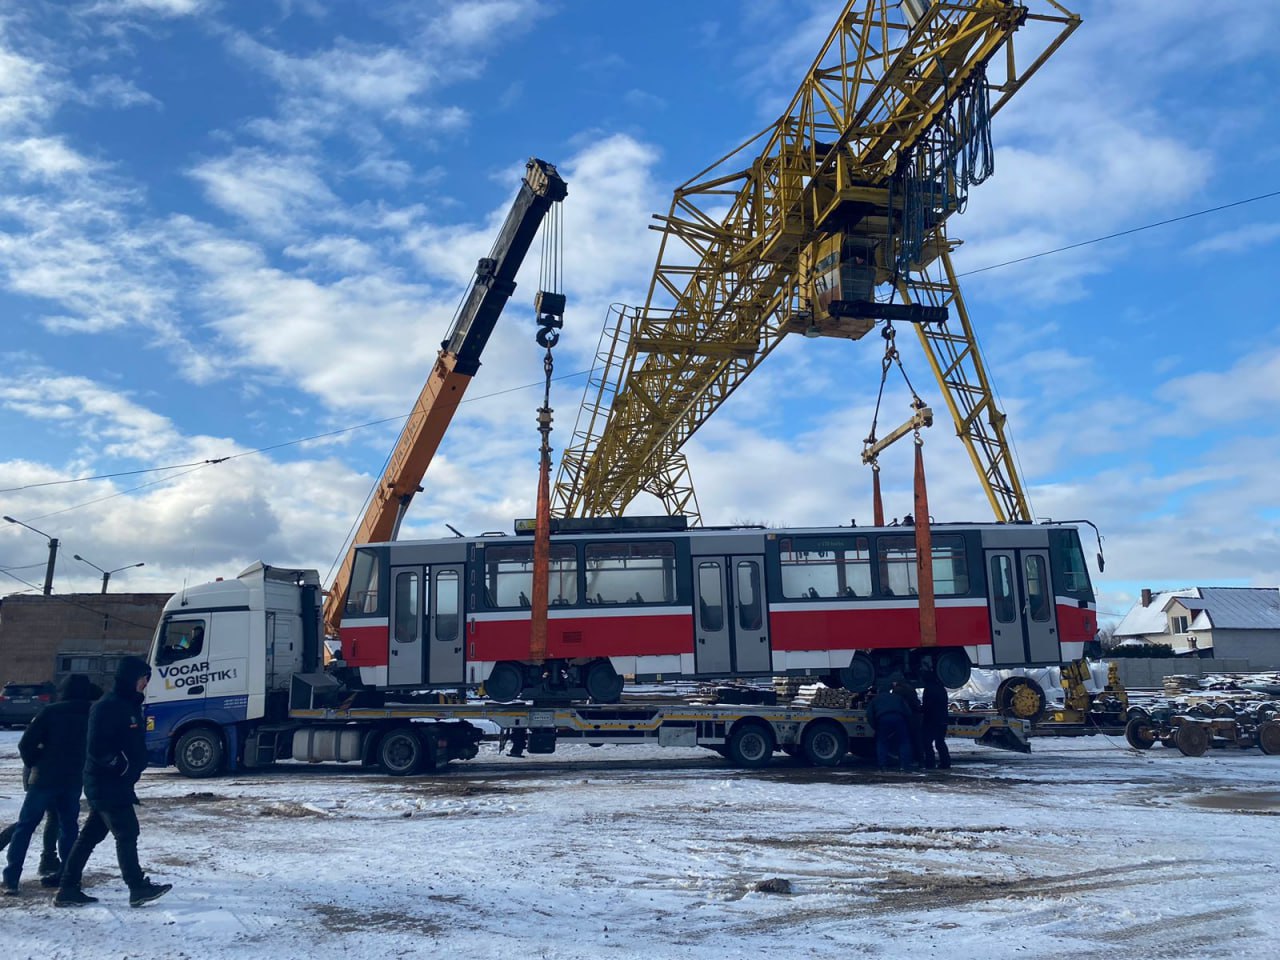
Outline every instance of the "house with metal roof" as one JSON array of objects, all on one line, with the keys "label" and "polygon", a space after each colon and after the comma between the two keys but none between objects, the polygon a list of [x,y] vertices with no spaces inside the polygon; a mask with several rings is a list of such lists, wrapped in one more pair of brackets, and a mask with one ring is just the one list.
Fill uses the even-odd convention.
[{"label": "house with metal roof", "polygon": [[1280,587],[1191,587],[1158,593],[1143,588],[1140,600],[1119,623],[1114,634],[1116,640],[1168,644],[1176,656],[1195,656],[1219,659],[1247,659],[1254,669],[1280,669]]}]

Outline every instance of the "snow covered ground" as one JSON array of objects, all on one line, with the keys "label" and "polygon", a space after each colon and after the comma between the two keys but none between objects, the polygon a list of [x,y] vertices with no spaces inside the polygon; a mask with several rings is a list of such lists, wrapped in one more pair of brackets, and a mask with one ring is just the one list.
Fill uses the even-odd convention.
[{"label": "snow covered ground", "polygon": [[[431,777],[397,780],[347,766],[297,767],[209,781],[188,781],[171,770],[148,771],[140,785],[143,867],[176,889],[144,909],[129,909],[109,839],[94,853],[85,886],[103,902],[80,910],[55,910],[34,875],[34,849],[20,898],[0,898],[0,947],[4,958],[382,958],[387,957],[520,958],[942,957],[1198,958],[1275,956],[1280,945],[1275,899],[1280,866],[1280,758],[1233,750],[1193,760],[1159,747],[1139,755],[1119,740],[1095,738],[1035,741],[1027,756],[956,744],[954,770],[928,775],[881,775],[859,765],[816,771],[780,757],[766,772],[736,771],[706,751],[572,746],[547,758],[502,758],[487,744],[478,758]],[[0,820],[13,820],[21,800],[16,731],[0,733]],[[757,882],[774,876],[791,882],[791,895],[755,892]]]}]

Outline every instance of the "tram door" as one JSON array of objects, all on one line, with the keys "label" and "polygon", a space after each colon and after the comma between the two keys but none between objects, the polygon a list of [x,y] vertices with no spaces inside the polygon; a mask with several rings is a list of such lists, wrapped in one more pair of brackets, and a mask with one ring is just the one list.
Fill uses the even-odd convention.
[{"label": "tram door", "polygon": [[1056,620],[1056,608],[1049,568],[1048,550],[1008,548],[986,551],[994,661],[996,665],[1061,662],[1060,642]]},{"label": "tram door", "polygon": [[454,683],[462,684],[464,678],[464,637],[462,617],[462,593],[463,577],[462,566],[438,566],[431,566],[431,604],[429,612],[429,666],[427,680],[434,685]]},{"label": "tram door", "polygon": [[462,570],[460,566],[415,566],[392,567],[392,618],[390,626],[388,680],[389,686],[436,685],[462,682],[464,673],[463,639],[461,617]]},{"label": "tram door", "polygon": [[695,671],[700,674],[765,673],[771,671],[771,653],[768,629],[767,605],[764,593],[764,558],[757,556],[695,557],[694,561],[696,612],[695,619]]}]

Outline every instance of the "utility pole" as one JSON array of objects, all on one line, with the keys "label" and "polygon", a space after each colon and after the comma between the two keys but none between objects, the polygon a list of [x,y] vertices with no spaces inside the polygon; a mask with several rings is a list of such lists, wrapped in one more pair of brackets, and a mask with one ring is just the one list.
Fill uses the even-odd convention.
[{"label": "utility pole", "polygon": [[51,536],[12,517],[6,515],[2,518],[7,522],[15,524],[30,530],[46,538],[48,542],[49,554],[43,588],[43,594],[48,597],[52,591],[52,585],[59,543],[58,539]]}]

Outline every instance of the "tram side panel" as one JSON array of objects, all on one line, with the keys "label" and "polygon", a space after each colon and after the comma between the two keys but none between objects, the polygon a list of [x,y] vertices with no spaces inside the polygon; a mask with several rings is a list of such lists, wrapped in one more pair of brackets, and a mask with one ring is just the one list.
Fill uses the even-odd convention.
[{"label": "tram side panel", "polygon": [[[636,538],[613,534],[557,538],[552,548],[548,655],[572,672],[604,663],[637,681],[781,675],[817,675],[859,690],[896,674],[916,679],[933,670],[952,688],[965,682],[970,665],[1000,667],[1053,664],[1079,655],[1096,630],[1096,613],[1076,529],[1025,525],[944,525],[934,534],[933,569],[939,630],[936,648],[920,647],[914,535],[909,528],[782,531],[691,531]],[[381,545],[363,550],[372,560],[369,587],[352,593],[342,631],[344,658],[375,689],[491,684],[497,670],[513,664],[534,677],[528,646],[532,544],[524,538]],[[461,595],[450,603],[455,631],[439,632],[432,575],[442,565],[459,572]],[[413,657],[405,639],[424,638],[432,653]],[[447,675],[435,674],[443,661],[449,664]],[[399,582],[410,583],[410,600]],[[511,698],[524,691],[508,687]]]}]

